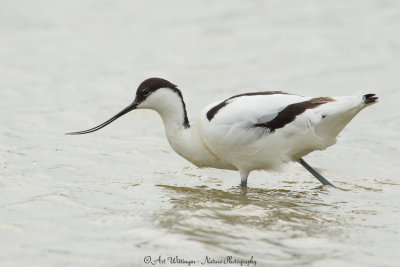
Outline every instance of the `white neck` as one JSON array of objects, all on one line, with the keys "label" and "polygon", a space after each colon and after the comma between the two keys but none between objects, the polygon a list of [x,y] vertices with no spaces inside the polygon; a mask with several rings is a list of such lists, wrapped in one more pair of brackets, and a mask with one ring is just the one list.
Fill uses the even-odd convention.
[{"label": "white neck", "polygon": [[187,159],[192,151],[193,145],[191,142],[192,128],[189,126],[187,118],[186,111],[183,100],[178,94],[168,89],[159,89],[156,94],[149,96],[155,99],[148,99],[158,103],[152,108],[159,113],[162,118],[168,141],[171,146],[178,154]]},{"label": "white neck", "polygon": [[219,162],[208,150],[207,150],[202,141],[197,127],[193,126],[189,126],[189,123],[187,119],[185,105],[183,100],[179,94],[167,88],[161,88],[151,95],[137,108],[148,108],[157,111],[160,115],[163,121],[168,141],[171,146],[178,154],[199,167],[207,166],[211,167]]},{"label": "white neck", "polygon": [[171,134],[175,134],[186,129],[190,128],[189,122],[187,118],[185,105],[183,100],[180,95],[168,88],[163,88],[158,90],[146,99],[145,103],[141,104],[140,107],[149,108],[154,110],[159,113],[163,120],[167,135]]}]

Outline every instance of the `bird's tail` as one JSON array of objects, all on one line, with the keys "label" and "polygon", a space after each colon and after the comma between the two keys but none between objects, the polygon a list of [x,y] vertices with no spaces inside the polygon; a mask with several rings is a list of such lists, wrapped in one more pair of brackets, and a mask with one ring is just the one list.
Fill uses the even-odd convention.
[{"label": "bird's tail", "polygon": [[364,104],[372,104],[377,103],[379,99],[376,95],[377,94],[367,94],[363,96],[363,100]]}]

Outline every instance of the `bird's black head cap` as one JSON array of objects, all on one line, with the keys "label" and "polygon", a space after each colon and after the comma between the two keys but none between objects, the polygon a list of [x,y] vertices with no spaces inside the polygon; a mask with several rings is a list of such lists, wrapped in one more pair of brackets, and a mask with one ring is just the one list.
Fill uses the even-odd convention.
[{"label": "bird's black head cap", "polygon": [[180,92],[178,93],[181,97],[181,93],[179,89],[177,89],[177,86],[166,80],[161,78],[149,78],[142,82],[139,86],[136,92],[136,97],[135,102],[139,103],[143,102],[147,97],[155,91],[161,88],[168,88],[176,92]]}]

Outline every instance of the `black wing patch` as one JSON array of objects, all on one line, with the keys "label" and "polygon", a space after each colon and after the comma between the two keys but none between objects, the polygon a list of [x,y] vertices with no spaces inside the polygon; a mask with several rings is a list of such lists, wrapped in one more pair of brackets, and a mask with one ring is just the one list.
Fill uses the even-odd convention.
[{"label": "black wing patch", "polygon": [[275,118],[270,121],[253,125],[253,127],[261,127],[268,128],[270,133],[273,133],[277,129],[282,128],[286,125],[295,120],[297,116],[303,113],[308,109],[312,109],[316,108],[321,105],[326,103],[336,101],[332,98],[326,97],[321,97],[317,98],[313,98],[309,100],[302,102],[296,103],[289,105],[281,111],[278,114]]},{"label": "black wing patch", "polygon": [[244,96],[266,95],[281,94],[287,94],[285,95],[289,94],[284,92],[278,91],[266,91],[264,92],[258,92],[246,93],[233,96],[225,100],[217,105],[213,107],[208,111],[206,115],[208,120],[211,121],[214,117],[219,111],[221,109],[230,103],[227,102],[232,99]]}]

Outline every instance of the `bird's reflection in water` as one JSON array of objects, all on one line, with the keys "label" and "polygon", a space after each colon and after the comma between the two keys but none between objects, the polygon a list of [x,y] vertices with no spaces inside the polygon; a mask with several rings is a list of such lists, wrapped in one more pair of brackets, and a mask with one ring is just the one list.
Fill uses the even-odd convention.
[{"label": "bird's reflection in water", "polygon": [[172,232],[185,235],[188,239],[197,241],[221,250],[246,256],[253,255],[258,252],[264,255],[269,255],[276,260],[301,258],[302,261],[310,261],[321,256],[321,251],[298,254],[300,248],[292,248],[286,244],[288,240],[299,238],[323,238],[338,235],[342,232],[342,223],[333,206],[325,203],[323,197],[326,193],[324,187],[306,191],[293,191],[285,189],[265,189],[255,188],[233,187],[228,190],[213,189],[206,186],[188,187],[181,187],[166,185],[158,185],[171,193],[171,200],[172,208],[161,214],[155,215],[159,226]]}]

